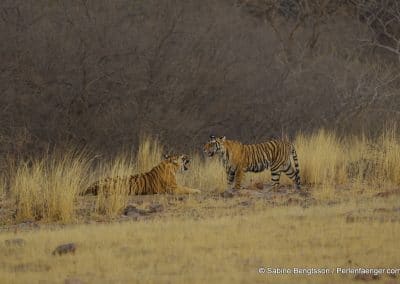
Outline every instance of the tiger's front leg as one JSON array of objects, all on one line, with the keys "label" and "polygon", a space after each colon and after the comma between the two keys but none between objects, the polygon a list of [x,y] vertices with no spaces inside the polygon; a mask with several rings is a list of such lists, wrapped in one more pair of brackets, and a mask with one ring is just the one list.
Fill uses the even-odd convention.
[{"label": "tiger's front leg", "polygon": [[235,179],[235,172],[236,172],[232,167],[228,167],[226,172],[227,174],[227,179],[229,187],[231,187]]},{"label": "tiger's front leg", "polygon": [[175,189],[175,193],[178,194],[198,194],[202,192],[200,190],[187,187],[183,186],[179,186]]},{"label": "tiger's front leg", "polygon": [[235,190],[239,190],[241,186],[241,181],[244,173],[243,170],[239,169],[236,171],[235,180],[235,184],[234,188]]}]

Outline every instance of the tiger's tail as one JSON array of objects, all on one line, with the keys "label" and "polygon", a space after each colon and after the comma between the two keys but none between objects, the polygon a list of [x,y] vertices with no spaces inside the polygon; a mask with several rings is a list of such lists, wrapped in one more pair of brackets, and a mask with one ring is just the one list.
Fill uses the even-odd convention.
[{"label": "tiger's tail", "polygon": [[291,155],[294,163],[295,173],[295,182],[298,189],[300,189],[300,177],[299,164],[298,160],[297,153],[293,144],[291,146]]}]

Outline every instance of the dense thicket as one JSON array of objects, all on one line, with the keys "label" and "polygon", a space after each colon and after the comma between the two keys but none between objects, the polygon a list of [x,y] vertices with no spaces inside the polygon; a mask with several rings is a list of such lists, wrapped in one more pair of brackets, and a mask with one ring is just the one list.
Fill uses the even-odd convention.
[{"label": "dense thicket", "polygon": [[202,0],[135,1],[129,0],[108,1],[104,0],[45,1],[5,0],[0,3],[0,154],[24,155],[44,150],[49,147],[66,143],[89,146],[102,153],[110,153],[124,146],[135,147],[141,132],[156,135],[173,149],[198,147],[212,133],[248,141],[259,141],[265,138],[326,127],[345,132],[364,131],[373,133],[399,118],[400,110],[399,81],[400,45],[400,5],[398,1],[378,0],[331,1],[327,0],[226,0],[222,1]]}]

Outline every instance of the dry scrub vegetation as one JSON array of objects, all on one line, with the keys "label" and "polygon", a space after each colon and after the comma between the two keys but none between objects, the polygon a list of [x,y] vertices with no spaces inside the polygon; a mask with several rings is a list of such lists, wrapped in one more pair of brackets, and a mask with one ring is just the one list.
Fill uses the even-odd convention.
[{"label": "dry scrub vegetation", "polygon": [[265,139],[283,132],[293,135],[300,130],[311,132],[323,127],[349,134],[364,132],[375,133],[387,122],[397,121],[400,117],[400,71],[398,62],[400,42],[400,7],[395,0],[356,0],[348,1],[326,0],[212,0],[80,1],[59,2],[55,1],[22,1],[0,0],[0,63],[0,170],[4,155],[31,156],[63,143],[89,147],[99,154],[115,154],[126,144],[138,147],[138,133],[157,134],[164,143],[185,151],[193,147],[199,147],[203,138],[211,133],[219,133],[248,142]]},{"label": "dry scrub vegetation", "polygon": [[[164,150],[162,145],[156,140],[146,137],[143,138],[137,153],[122,153],[110,160],[93,159],[88,151],[72,150],[64,153],[56,152],[37,159],[13,163],[15,168],[10,167],[8,175],[1,178],[1,186],[4,198],[13,203],[16,209],[15,219],[8,222],[18,222],[30,220],[40,220],[44,222],[58,221],[64,223],[77,222],[77,210],[83,197],[78,196],[94,181],[106,176],[124,176],[147,171],[160,162]],[[354,193],[354,198],[364,192],[375,193],[398,187],[400,183],[400,139],[394,130],[388,130],[376,139],[370,139],[366,137],[339,137],[331,132],[321,130],[311,135],[299,134],[295,139],[300,165],[302,183],[305,189],[311,188],[314,195],[324,199],[335,199],[339,191],[349,191]],[[228,188],[223,167],[218,159],[204,159],[200,151],[192,154],[191,170],[178,176],[178,181],[187,186],[199,189],[206,193],[218,193]],[[126,184],[118,184],[108,194],[100,193],[96,198],[92,213],[109,217],[118,217],[129,201]],[[247,173],[245,186],[252,188],[257,184],[269,182],[269,170],[259,174]],[[283,178],[282,183],[289,185],[290,180]],[[10,185],[5,191],[6,184]]]}]

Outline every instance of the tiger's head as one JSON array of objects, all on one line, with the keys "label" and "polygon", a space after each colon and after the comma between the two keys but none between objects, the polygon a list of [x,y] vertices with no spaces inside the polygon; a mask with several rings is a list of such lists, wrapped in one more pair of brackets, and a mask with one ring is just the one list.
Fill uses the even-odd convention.
[{"label": "tiger's head", "polygon": [[171,163],[176,166],[180,169],[181,172],[186,171],[189,169],[190,159],[187,155],[170,155],[166,154],[165,156],[164,154],[164,160],[165,160],[170,163]]},{"label": "tiger's head", "polygon": [[204,153],[210,157],[214,156],[216,154],[221,154],[225,153],[225,145],[226,137],[224,136],[217,138],[215,136],[211,135],[208,142],[203,146]]}]

